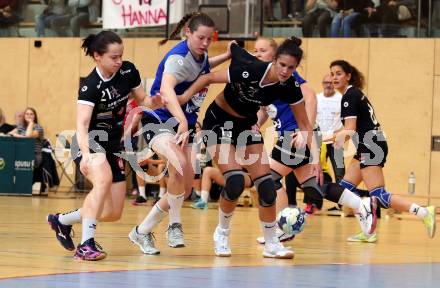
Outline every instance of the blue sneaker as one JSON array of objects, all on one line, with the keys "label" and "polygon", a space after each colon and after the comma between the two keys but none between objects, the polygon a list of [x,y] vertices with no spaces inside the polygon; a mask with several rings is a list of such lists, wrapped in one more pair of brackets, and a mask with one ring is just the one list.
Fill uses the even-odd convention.
[{"label": "blue sneaker", "polygon": [[58,240],[61,245],[66,249],[72,252],[75,248],[75,246],[73,242],[71,234],[73,235],[73,230],[71,225],[65,225],[59,222],[59,214],[49,214],[47,217],[48,224],[52,227],[50,228],[55,231],[57,240]]},{"label": "blue sneaker", "polygon": [[93,261],[97,261],[106,258],[107,254],[103,250],[101,246],[96,242],[95,242],[94,238],[90,238],[82,244],[78,245],[77,249],[75,253],[74,258],[78,260]]},{"label": "blue sneaker", "polygon": [[208,209],[208,203],[204,202],[202,199],[198,199],[200,200],[196,202],[192,204],[191,203],[191,207],[195,209]]}]

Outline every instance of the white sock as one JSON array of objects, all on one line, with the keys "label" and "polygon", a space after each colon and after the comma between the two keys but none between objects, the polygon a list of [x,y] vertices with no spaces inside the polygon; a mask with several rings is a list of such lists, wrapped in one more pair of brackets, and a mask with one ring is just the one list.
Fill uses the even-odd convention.
[{"label": "white sock", "polygon": [[95,219],[87,218],[84,218],[82,221],[82,237],[81,244],[82,244],[86,241],[92,238],[94,238],[96,231],[97,222],[99,222]]},{"label": "white sock", "polygon": [[159,195],[160,199],[161,197],[162,199],[165,194],[167,190],[168,189],[164,187],[160,187]]},{"label": "white sock", "polygon": [[147,199],[145,192],[145,186],[138,186],[139,194],[141,196],[145,199]]},{"label": "white sock", "polygon": [[361,203],[361,199],[359,196],[347,189],[344,189],[344,190],[338,202],[338,204],[343,205],[356,210],[360,207]]},{"label": "white sock", "polygon": [[224,213],[220,207],[219,208],[219,227],[223,229],[228,229],[230,228],[230,224],[232,219],[233,212],[231,213]]},{"label": "white sock", "polygon": [[169,204],[170,207],[169,212],[169,221],[170,225],[176,223],[181,223],[180,211],[183,204],[184,198],[184,193],[177,195],[168,193],[167,200]]},{"label": "white sock", "polygon": [[209,191],[202,190],[201,193],[201,199],[206,203],[208,203],[209,197]]},{"label": "white sock", "polygon": [[162,210],[159,206],[157,202],[142,222],[137,228],[138,233],[146,234],[152,232],[153,228],[163,220],[167,213]]},{"label": "white sock", "polygon": [[410,208],[409,211],[410,213],[415,215],[419,218],[423,218],[427,216],[428,216],[429,212],[428,211],[425,207],[422,207],[416,204],[416,203],[412,203]]},{"label": "white sock", "polygon": [[266,222],[260,221],[260,224],[263,231],[264,238],[267,244],[267,242],[269,242],[274,243],[272,242],[276,241],[276,221],[270,222]]},{"label": "white sock", "polygon": [[196,194],[196,195],[200,197],[201,196],[201,192],[198,190],[194,190]]},{"label": "white sock", "polygon": [[58,219],[61,224],[67,225],[71,225],[75,223],[80,223],[81,221],[81,212],[80,214],[81,208],[69,212],[60,214]]}]

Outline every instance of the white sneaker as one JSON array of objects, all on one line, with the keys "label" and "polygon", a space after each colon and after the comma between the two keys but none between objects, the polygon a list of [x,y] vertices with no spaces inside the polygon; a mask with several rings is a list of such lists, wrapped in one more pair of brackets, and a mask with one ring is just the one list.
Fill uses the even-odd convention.
[{"label": "white sneaker", "polygon": [[376,197],[372,196],[372,197],[363,198],[361,201],[361,205],[355,215],[358,220],[361,227],[362,231],[365,235],[370,235],[374,233],[376,228],[377,220],[377,216],[376,212],[377,206],[377,201]]},{"label": "white sneaker", "polygon": [[151,232],[146,234],[138,233],[136,227],[134,227],[131,231],[128,236],[130,240],[130,241],[139,246],[142,252],[149,255],[155,255],[160,254],[160,251],[155,247],[154,240],[154,236]]},{"label": "white sneaker", "polygon": [[167,231],[167,235],[168,243],[169,247],[176,248],[180,248],[185,247],[185,245],[183,235],[183,231],[182,224],[178,223],[174,223],[170,225],[169,224]]},{"label": "white sneaker", "polygon": [[[277,226],[276,231],[276,235],[278,238],[280,242],[284,242],[292,240],[295,236],[296,235],[290,235],[286,233],[281,229]],[[261,236],[257,238],[257,242],[260,244],[265,244],[265,240],[264,236]]]},{"label": "white sneaker", "polygon": [[284,247],[282,243],[279,242],[277,238],[274,238],[275,242],[269,242],[265,243],[265,245],[263,253],[263,257],[269,258],[286,259],[292,259],[294,256],[294,252],[291,250]]},{"label": "white sneaker", "polygon": [[229,243],[229,239],[230,229],[223,229],[218,226],[217,226],[213,235],[213,237],[215,245],[214,250],[215,248],[215,254],[220,257],[230,257],[231,255],[231,251]]}]

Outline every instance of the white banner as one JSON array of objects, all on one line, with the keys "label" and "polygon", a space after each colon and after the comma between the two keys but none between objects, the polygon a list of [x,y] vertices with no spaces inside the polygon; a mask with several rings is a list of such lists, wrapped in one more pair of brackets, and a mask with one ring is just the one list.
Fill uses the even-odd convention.
[{"label": "white banner", "polygon": [[[166,25],[167,0],[104,0],[102,13],[103,17],[103,29],[118,29]],[[184,0],[170,0],[170,23],[176,23],[180,21],[183,16]]]}]

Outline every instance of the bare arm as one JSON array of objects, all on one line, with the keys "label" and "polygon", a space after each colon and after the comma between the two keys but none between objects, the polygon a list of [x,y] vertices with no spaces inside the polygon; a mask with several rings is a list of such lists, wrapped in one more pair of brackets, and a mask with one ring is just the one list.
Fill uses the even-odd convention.
[{"label": "bare arm", "polygon": [[14,137],[20,138],[24,138],[25,136],[18,134],[18,129],[16,128],[14,129],[7,134],[10,135]]},{"label": "bare arm", "polygon": [[313,162],[311,163],[313,166],[313,173],[316,177],[318,183],[321,184],[323,183],[323,177],[319,162],[320,158],[319,148],[316,137],[314,137],[311,125],[307,117],[306,112],[305,105],[302,103],[295,105],[290,105],[291,109],[294,114],[301,132],[301,134],[306,133],[305,138],[307,141],[307,145],[310,150]]},{"label": "bare arm", "polygon": [[166,107],[169,111],[177,120],[179,124],[174,139],[175,143],[180,143],[181,147],[183,147],[187,144],[189,135],[188,130],[188,123],[185,115],[179,103],[178,98],[175,92],[174,87],[178,84],[176,77],[171,74],[165,73],[164,72],[160,89],[160,95],[166,99],[167,99]]},{"label": "bare arm", "polygon": [[226,51],[225,53],[215,56],[209,58],[209,62],[210,68],[214,68],[219,65],[228,60],[229,58],[230,60],[230,53],[229,55]]},{"label": "bare arm", "polygon": [[219,65],[230,59],[231,57],[230,47],[232,43],[237,43],[234,41],[232,41],[228,43],[227,51],[225,53],[212,57],[209,58],[209,62],[210,68],[214,68]]},{"label": "bare arm", "polygon": [[260,110],[257,113],[257,119],[258,117],[257,126],[259,127],[263,126],[269,117],[268,112],[267,114],[266,106],[260,106]]},{"label": "bare arm", "polygon": [[187,121],[185,116],[181,108],[176,94],[174,88],[178,84],[176,79],[173,75],[164,73],[163,76],[161,85],[160,90],[160,94],[166,98],[168,102],[166,107],[174,117],[176,117],[181,124],[187,125]]},{"label": "bare arm", "polygon": [[335,148],[342,148],[345,142],[349,140],[356,132],[357,118],[348,118],[344,120],[344,125],[343,129],[334,134],[334,135],[333,139]]},{"label": "bare arm", "polygon": [[34,131],[35,123],[31,122],[30,122],[27,127],[26,131],[25,132],[25,137],[30,138],[38,138],[39,136],[39,132],[35,130]]},{"label": "bare arm", "polygon": [[[136,113],[131,120],[132,121],[128,121],[129,117],[127,117],[127,121],[125,125],[124,128],[124,134],[123,139],[127,139],[131,138],[136,131],[135,127],[136,128],[138,127],[142,117],[142,114],[140,114]],[[128,122],[128,126],[127,123]]]},{"label": "bare arm", "polygon": [[93,110],[93,107],[89,105],[81,104],[77,104],[77,119],[76,123],[77,129],[77,139],[79,147],[81,151],[82,155],[87,154],[91,151],[89,149],[88,132],[89,126]]},{"label": "bare arm", "polygon": [[213,72],[200,76],[179,98],[179,103],[183,104],[189,101],[193,95],[200,91],[202,89],[210,84],[217,83],[228,83],[228,70],[222,70],[214,72]]},{"label": "bare arm", "polygon": [[144,89],[142,85],[137,88],[132,90],[132,94],[138,106],[145,106],[153,110],[159,108],[163,106],[162,96],[158,95],[157,95],[153,97],[148,97],[144,90]]},{"label": "bare arm", "polygon": [[[310,137],[312,136],[312,127],[307,117],[307,114],[304,103],[300,103],[296,105],[290,105],[290,107],[296,118],[300,131],[306,133],[305,138],[307,141],[307,145],[311,151],[313,156],[319,155],[317,149],[316,142],[314,147],[312,147],[312,143],[315,141],[312,141],[314,137]],[[315,160],[320,158],[318,157],[319,158],[315,158]]]},{"label": "bare arm", "polygon": [[315,91],[306,83],[305,83],[300,86],[302,94],[303,94],[307,116],[313,130],[313,128],[316,122],[317,110],[317,100]]}]

